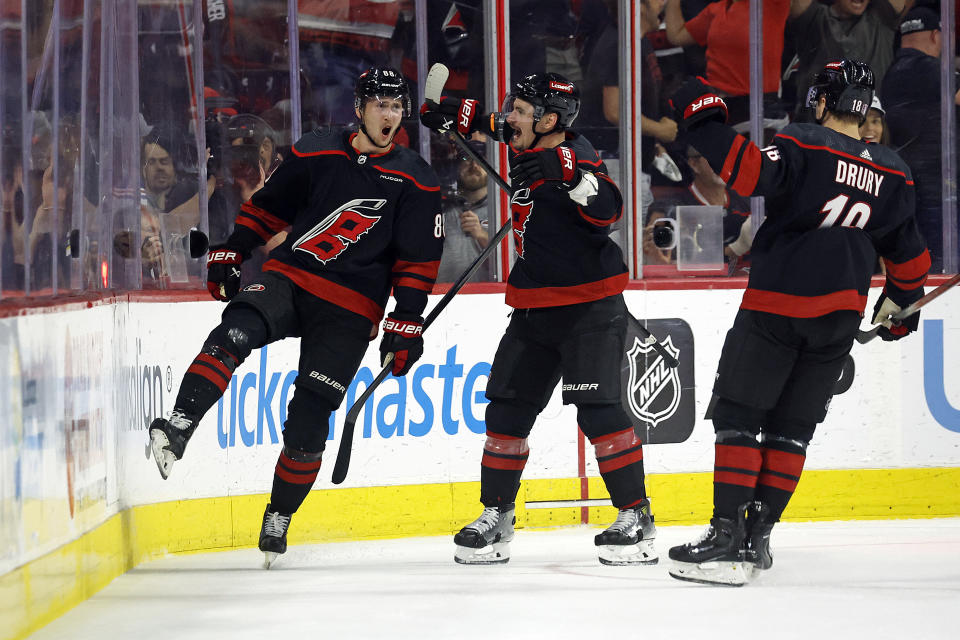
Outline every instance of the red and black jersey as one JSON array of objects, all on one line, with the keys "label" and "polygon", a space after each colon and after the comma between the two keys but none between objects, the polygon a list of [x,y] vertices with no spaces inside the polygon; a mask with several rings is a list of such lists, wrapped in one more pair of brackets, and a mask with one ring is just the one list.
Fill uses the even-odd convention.
[{"label": "red and black jersey", "polygon": [[589,206],[582,206],[571,200],[568,192],[555,181],[539,182],[515,192],[511,201],[512,228],[517,259],[509,275],[506,293],[506,303],[515,308],[551,307],[593,301],[621,293],[626,287],[628,275],[621,250],[609,236],[609,227],[622,216],[622,197],[618,188],[607,175],[606,168],[595,149],[583,136],[569,131],[563,145],[574,150],[579,168],[596,176],[598,183],[598,194]]},{"label": "red and black jersey", "polygon": [[704,155],[721,178],[742,196],[766,195],[766,217],[751,246],[752,266],[741,308],[794,317],[816,317],[840,310],[864,311],[871,277],[877,265],[877,253],[885,260],[887,273],[886,292],[901,307],[921,297],[931,261],[914,216],[914,183],[907,165],[889,148],[857,140],[826,127],[812,124],[791,124],[776,135],[771,146],[761,150],[725,125],[710,121],[691,131],[691,144]]},{"label": "red and black jersey", "polygon": [[381,319],[392,286],[397,311],[422,315],[438,271],[443,242],[441,200],[438,178],[432,168],[416,153],[395,144],[387,154],[359,154],[350,143],[356,133],[340,127],[309,132],[294,144],[291,156],[281,164],[262,188],[243,204],[227,246],[247,251],[263,243],[288,225],[292,227],[285,241],[271,252],[262,270],[280,273],[310,293],[366,317],[376,324]]}]

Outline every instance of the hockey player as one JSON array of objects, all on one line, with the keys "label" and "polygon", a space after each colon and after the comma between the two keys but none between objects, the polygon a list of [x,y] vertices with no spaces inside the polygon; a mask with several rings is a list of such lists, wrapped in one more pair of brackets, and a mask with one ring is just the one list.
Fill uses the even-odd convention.
[{"label": "hockey player", "polygon": [[[874,76],[866,64],[845,59],[827,64],[815,77],[807,98],[818,124],[793,124],[780,131],[769,148],[759,149],[726,125],[726,106],[714,90],[695,79],[683,84],[671,101],[693,145],[727,183],[742,196],[765,195],[767,218],[754,239],[752,269],[739,311],[724,343],[715,382],[712,418],[716,432],[713,519],[701,540],[669,549],[673,577],[696,582],[742,585],[758,570],[772,567],[769,537],[797,486],[805,460],[805,452],[817,425],[824,420],[832,393],[861,321],[878,253],[886,264],[886,284],[874,310],[875,324],[922,296],[930,259],[914,218],[913,180],[905,163],[888,147],[860,142],[858,128],[866,116],[874,91]],[[918,313],[896,325],[888,323],[880,332],[885,340],[897,340],[918,328]]]},{"label": "hockey player", "polygon": [[622,196],[590,142],[569,129],[580,109],[580,93],[573,83],[554,73],[536,73],[520,80],[504,102],[502,113],[480,118],[477,101],[444,98],[439,105],[428,102],[421,108],[421,122],[434,128],[456,125],[463,135],[505,119],[507,126],[494,133],[511,147],[510,176],[515,190],[511,201],[513,237],[517,258],[508,278],[505,302],[515,309],[496,353],[486,391],[489,402],[485,415],[487,434],[481,464],[481,516],[455,535],[455,560],[460,563],[500,563],[509,561],[509,543],[513,536],[515,501],[529,452],[527,438],[539,413],[543,410],[561,377],[563,403],[577,405],[579,426],[594,445],[600,472],[619,514],[614,524],[594,539],[604,564],[655,563],[658,559],[653,547],[655,529],[645,489],[641,444],[620,404],[620,363],[625,340],[627,312],[622,294],[629,276],[619,247],[608,236],[610,227],[622,214]]},{"label": "hockey player", "polygon": [[[359,131],[343,128],[311,131],[294,144],[291,155],[241,209],[226,245],[210,250],[208,258],[208,287],[215,299],[229,300],[220,325],[213,330],[185,374],[170,419],[156,419],[150,426],[151,447],[162,477],[167,478],[201,419],[225,391],[236,368],[257,348],[286,337],[300,336],[301,350],[298,375],[283,430],[283,447],[275,468],[270,504],[265,509],[259,543],[269,562],[286,550],[286,535],[290,520],[305,499],[317,476],[328,432],[328,416],[339,406],[381,319],[392,287],[395,306],[384,322],[380,350],[382,358],[393,353],[392,374],[403,377],[422,354],[421,317],[438,270],[443,236],[439,181],[433,170],[416,153],[392,143],[403,117],[410,115],[409,87],[395,69],[371,67],[356,83],[355,108]],[[240,264],[257,247],[288,225],[293,226],[285,241],[271,252],[258,281],[240,291]]]}]

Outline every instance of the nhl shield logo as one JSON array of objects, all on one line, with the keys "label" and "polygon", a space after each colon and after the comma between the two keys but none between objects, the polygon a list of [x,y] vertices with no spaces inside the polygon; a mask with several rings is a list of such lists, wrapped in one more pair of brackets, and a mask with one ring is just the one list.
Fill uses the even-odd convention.
[{"label": "nhl shield logo", "polygon": [[[678,368],[670,368],[650,345],[646,344],[638,338],[634,337],[634,343],[626,355],[629,366],[629,377],[627,395],[628,406],[636,417],[648,423],[651,428],[673,416],[680,404],[681,394],[681,383]],[[667,352],[676,358],[680,352],[672,343],[672,337],[668,335],[662,343]],[[647,355],[652,353],[656,356],[644,370],[643,366]]]}]

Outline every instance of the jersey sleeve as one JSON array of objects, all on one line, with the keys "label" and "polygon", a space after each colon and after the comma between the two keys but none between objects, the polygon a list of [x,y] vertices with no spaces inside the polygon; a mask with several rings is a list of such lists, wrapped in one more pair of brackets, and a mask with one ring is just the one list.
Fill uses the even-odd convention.
[{"label": "jersey sleeve", "polygon": [[443,216],[439,187],[428,186],[424,188],[410,185],[400,204],[393,237],[395,259],[392,268],[393,296],[396,302],[395,312],[422,315],[438,273],[443,244]]},{"label": "jersey sleeve", "polygon": [[793,189],[797,176],[802,174],[804,157],[793,138],[777,134],[771,146],[761,149],[727,125],[712,121],[703,123],[689,132],[690,144],[704,156],[717,174],[730,188],[743,197],[760,196],[774,197]]},{"label": "jersey sleeve", "polygon": [[623,211],[623,199],[620,190],[609,176],[605,164],[594,150],[594,160],[578,157],[577,161],[578,167],[582,172],[592,174],[597,181],[597,193],[588,206],[577,206],[577,210],[581,218],[593,225],[603,227],[611,225],[621,218]]},{"label": "jersey sleeve", "polygon": [[914,190],[912,184],[902,184],[897,197],[896,205],[900,214],[901,221],[891,229],[886,230],[875,241],[876,248],[884,263],[886,271],[886,279],[884,291],[888,298],[903,308],[923,296],[923,289],[931,264],[930,256],[914,214]]},{"label": "jersey sleeve", "polygon": [[296,214],[306,203],[306,199],[309,192],[309,170],[306,160],[293,155],[283,162],[260,190],[253,194],[250,199],[242,204],[236,219],[234,229],[227,241],[228,246],[247,251],[264,244],[277,233],[293,223]]}]

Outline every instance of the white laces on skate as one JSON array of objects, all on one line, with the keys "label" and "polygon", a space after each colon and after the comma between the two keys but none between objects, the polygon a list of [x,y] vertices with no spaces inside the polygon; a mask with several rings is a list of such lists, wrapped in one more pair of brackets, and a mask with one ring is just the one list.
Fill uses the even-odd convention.
[{"label": "white laces on skate", "polygon": [[472,529],[482,534],[494,528],[498,525],[501,515],[499,508],[495,507],[486,507],[481,515],[474,521],[465,527],[465,529]]},{"label": "white laces on skate", "polygon": [[632,509],[624,509],[620,510],[616,519],[607,529],[607,531],[619,531],[625,533],[631,533],[636,530],[639,524],[638,511]]},{"label": "white laces on skate", "polygon": [[264,534],[275,537],[282,537],[285,533],[290,523],[291,517],[282,515],[276,512],[268,512],[265,517],[263,528]]},{"label": "white laces on skate", "polygon": [[168,422],[178,429],[183,430],[189,429],[192,425],[192,420],[182,411],[174,409],[171,414]]}]

